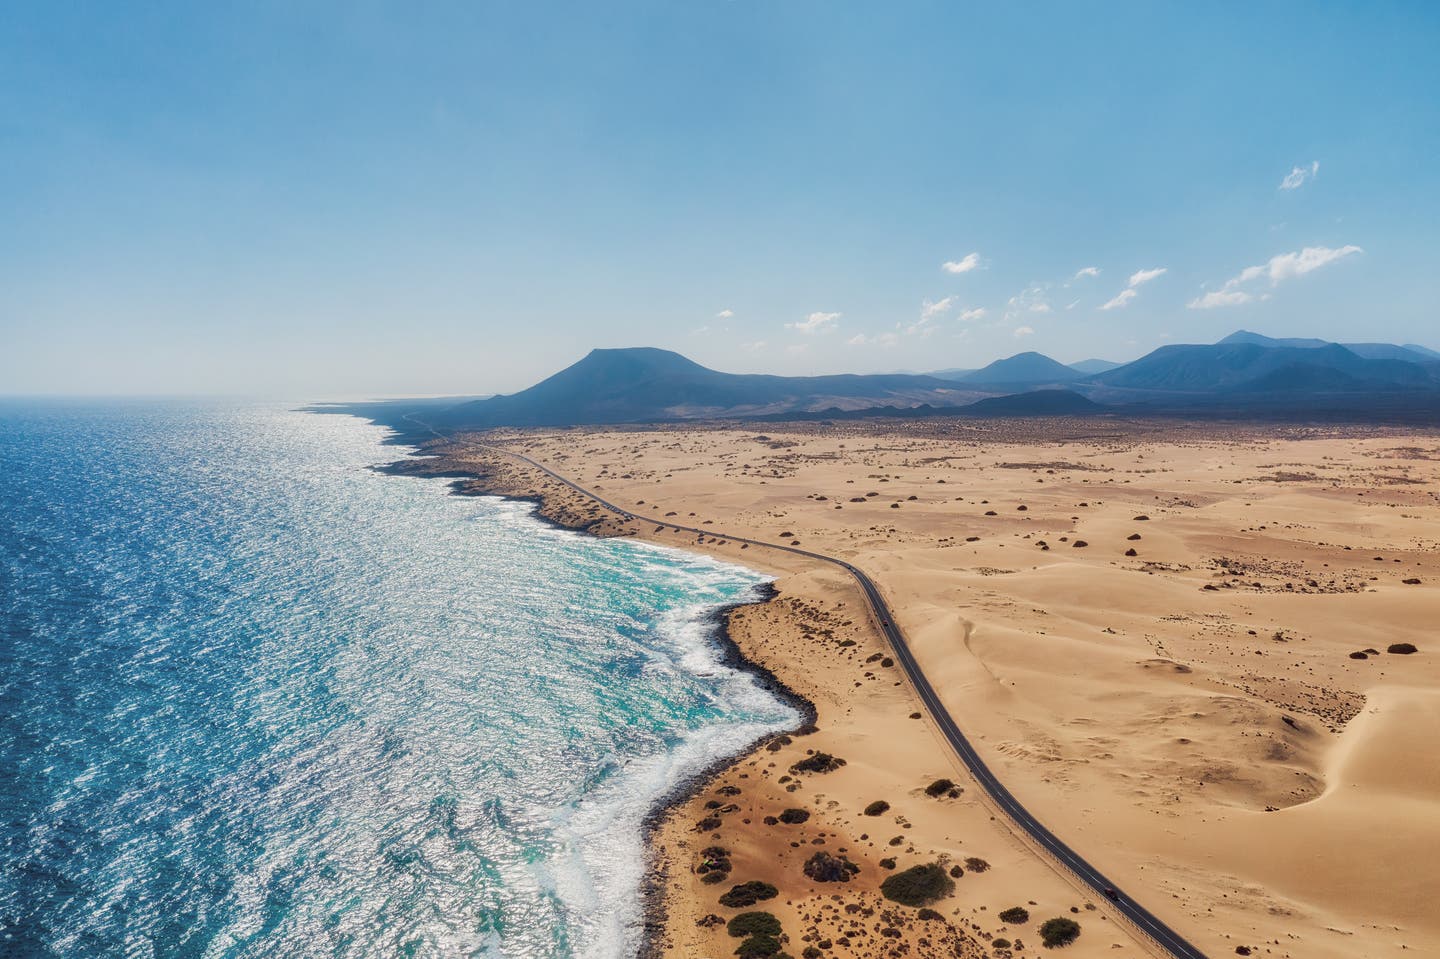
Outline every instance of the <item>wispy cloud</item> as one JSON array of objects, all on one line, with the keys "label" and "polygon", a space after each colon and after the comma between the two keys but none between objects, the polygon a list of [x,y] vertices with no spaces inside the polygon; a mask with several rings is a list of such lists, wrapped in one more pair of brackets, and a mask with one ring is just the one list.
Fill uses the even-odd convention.
[{"label": "wispy cloud", "polygon": [[1017,338],[1021,338],[1033,335],[1034,331],[1031,327],[1022,325],[1016,328],[1013,332],[1013,336]]},{"label": "wispy cloud", "polygon": [[987,310],[981,307],[971,309],[963,310],[958,317],[961,322],[974,322],[984,318],[987,314]]},{"label": "wispy cloud", "polygon": [[1028,314],[1044,314],[1052,312],[1052,308],[1048,298],[1046,285],[1037,284],[1028,287],[1007,300],[1006,309],[1003,319],[1009,321]]},{"label": "wispy cloud", "polygon": [[898,342],[899,336],[893,332],[887,332],[870,336],[863,334],[858,334],[845,341],[848,346],[869,346],[892,347]]},{"label": "wispy cloud", "polygon": [[954,303],[956,297],[950,296],[937,301],[924,300],[922,304],[921,315],[922,319],[931,319],[942,315],[948,311]]},{"label": "wispy cloud", "polygon": [[1119,293],[1100,307],[1101,310],[1111,310],[1123,308],[1129,304],[1138,294],[1136,290],[1132,288],[1126,288]]},{"label": "wispy cloud", "polygon": [[1100,268],[1093,266],[1087,266],[1077,271],[1072,278],[1076,280],[1087,277],[1095,277],[1100,275]]},{"label": "wispy cloud", "polygon": [[744,351],[749,352],[756,352],[765,348],[768,344],[763,340],[741,343],[739,348]]},{"label": "wispy cloud", "polygon": [[1318,175],[1319,163],[1316,159],[1308,167],[1296,166],[1282,179],[1279,189],[1288,191],[1298,189],[1308,181],[1313,179]]},{"label": "wispy cloud", "polygon": [[714,316],[719,319],[728,319],[734,316],[733,310],[727,308],[720,311]]},{"label": "wispy cloud", "polygon": [[807,335],[822,332],[828,332],[834,329],[838,320],[842,314],[838,312],[812,312],[803,320],[785,324],[786,328],[795,330]]},{"label": "wispy cloud", "polygon": [[964,274],[982,268],[979,252],[971,252],[958,261],[947,261],[941,264],[941,269],[945,272],[951,274]]},{"label": "wispy cloud", "polygon": [[1137,288],[1168,272],[1168,268],[1161,268],[1144,269],[1134,272],[1129,278],[1127,287],[1100,307],[1101,310],[1111,310],[1123,308],[1138,296]]},{"label": "wispy cloud", "polygon": [[1209,292],[1188,303],[1190,309],[1207,309],[1240,305],[1260,299],[1268,298],[1268,294],[1258,294],[1242,288],[1255,281],[1268,279],[1272,288],[1289,279],[1301,276],[1355,254],[1364,253],[1363,249],[1354,245],[1347,245],[1339,248],[1307,247],[1299,251],[1278,254],[1263,264],[1247,267],[1224,283],[1219,290]]},{"label": "wispy cloud", "polygon": [[1240,305],[1251,302],[1257,297],[1247,292],[1239,290],[1223,290],[1211,291],[1192,301],[1187,305],[1191,309],[1207,309]]}]

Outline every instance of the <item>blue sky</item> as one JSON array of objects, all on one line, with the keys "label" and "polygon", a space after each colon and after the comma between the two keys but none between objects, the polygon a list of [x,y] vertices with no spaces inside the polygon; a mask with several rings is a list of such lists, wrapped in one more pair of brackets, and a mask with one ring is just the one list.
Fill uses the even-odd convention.
[{"label": "blue sky", "polygon": [[1440,5],[1429,3],[1023,4],[772,2],[327,4],[291,2],[232,4],[8,3],[0,23],[0,392],[264,392],[296,397],[516,390],[599,346],[662,345],[724,370],[794,373],[969,367],[1028,348],[1062,359],[1131,358],[1167,342],[1209,342],[1233,330],[1440,345]]}]

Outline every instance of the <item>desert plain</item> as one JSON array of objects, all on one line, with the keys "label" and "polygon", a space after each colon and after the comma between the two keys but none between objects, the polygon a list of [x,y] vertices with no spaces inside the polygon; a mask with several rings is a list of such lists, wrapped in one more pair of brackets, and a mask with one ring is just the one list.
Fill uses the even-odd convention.
[{"label": "desert plain", "polygon": [[[499,431],[434,441],[408,470],[463,475],[461,491],[536,498],[542,514],[561,524],[710,553],[775,575],[776,597],[732,612],[728,632],[741,652],[815,707],[815,727],[764,742],[668,809],[653,831],[652,953],[718,959],[736,953],[725,923],[748,907],[725,907],[719,898],[739,882],[771,883],[778,894],[751,907],[776,915],[789,956],[1044,956],[1037,927],[1052,916],[1078,921],[1081,933],[1063,952],[1078,957],[1158,954],[1103,900],[1065,874],[993,808],[940,737],[894,663],[855,583],[840,569],[730,537],[793,545],[850,561],[876,581],[945,706],[1011,792],[1063,840],[1206,954],[1307,958],[1440,956],[1440,642],[1440,433],[1422,430],[1092,418],[975,421],[952,418]],[[922,911],[881,897],[885,877],[930,862],[954,876],[954,891]],[[627,521],[511,454],[526,456],[641,518]]]}]

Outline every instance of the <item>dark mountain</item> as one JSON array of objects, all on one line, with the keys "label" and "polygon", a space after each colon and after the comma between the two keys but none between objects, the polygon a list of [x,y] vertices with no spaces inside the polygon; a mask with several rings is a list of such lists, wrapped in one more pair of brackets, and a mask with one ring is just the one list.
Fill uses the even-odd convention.
[{"label": "dark mountain", "polygon": [[[1339,344],[1362,358],[1371,359],[1391,359],[1412,362],[1426,362],[1440,359],[1440,354],[1422,347],[1407,346],[1385,343],[1368,342],[1364,343],[1345,343]],[[1310,338],[1273,338],[1247,331],[1238,331],[1219,341],[1219,345],[1245,343],[1262,346],[1318,349],[1332,344],[1325,340]]]},{"label": "dark mountain", "polygon": [[1063,383],[1079,379],[1082,374],[1038,352],[1024,352],[992,363],[978,370],[958,378],[958,381],[973,384],[989,384],[1022,385]]},{"label": "dark mountain", "polygon": [[1125,366],[1088,378],[1086,384],[1103,389],[1196,394],[1226,394],[1235,392],[1376,391],[1440,389],[1440,365],[1408,362],[1402,360],[1365,358],[1336,343],[1317,347],[1269,347],[1248,342],[1224,343],[1213,345],[1167,345]]},{"label": "dark mountain", "polygon": [[1110,371],[1124,364],[1096,358],[1092,358],[1069,364],[1069,368],[1082,375],[1087,376]]},{"label": "dark mountain", "polygon": [[794,377],[722,373],[704,367],[676,353],[653,348],[595,349],[579,362],[518,393],[463,404],[426,416],[426,422],[440,429],[613,424],[696,418],[755,416],[832,407],[848,409],[881,405],[913,406],[925,403],[940,406],[964,404],[983,394],[934,377],[903,374]]},{"label": "dark mountain", "polygon": [[955,410],[956,414],[993,417],[1078,415],[1106,412],[1108,408],[1068,389],[1043,389],[1033,391],[983,399]]},{"label": "dark mountain", "polygon": [[960,380],[977,371],[972,368],[949,368],[940,370],[933,371],[927,375],[940,379],[951,380]]},{"label": "dark mountain", "polygon": [[1239,330],[1218,341],[1216,345],[1248,344],[1273,348],[1283,347],[1294,348],[1318,348],[1330,345],[1329,341],[1313,338],[1274,338],[1249,331]]}]

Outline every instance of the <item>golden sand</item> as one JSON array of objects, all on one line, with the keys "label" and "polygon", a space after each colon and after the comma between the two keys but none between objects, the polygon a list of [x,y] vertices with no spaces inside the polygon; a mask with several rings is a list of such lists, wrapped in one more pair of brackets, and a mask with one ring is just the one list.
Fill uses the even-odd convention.
[{"label": "golden sand", "polygon": [[[1122,921],[1056,869],[997,816],[931,726],[870,623],[861,594],[841,570],[725,539],[726,534],[793,544],[854,562],[877,582],[948,709],[1002,780],[1044,823],[1133,897],[1211,956],[1331,957],[1440,955],[1440,659],[1433,630],[1440,603],[1440,436],[1426,433],[1315,429],[1250,429],[1100,420],[914,423],[503,432],[437,445],[425,469],[471,471],[470,491],[539,497],[552,520],[714,553],[776,575],[777,599],[736,612],[730,632],[743,651],[816,705],[818,731],[764,745],[670,811],[653,839],[665,907],[657,941],[665,955],[720,958],[735,951],[718,897],[740,880],[770,881],[780,895],[757,906],[780,917],[791,956],[1005,956],[1040,953],[1037,925],[1053,915],[1077,919],[1083,931],[1067,955],[1150,955]],[[897,869],[936,860],[963,873],[927,918],[878,896],[890,859]],[[653,523],[624,522],[494,447],[520,452]],[[860,870],[848,883],[812,881],[802,866],[819,851],[849,858]],[[708,884],[697,870],[708,847],[726,850],[726,881]],[[817,751],[846,760],[831,773],[793,773],[790,767]],[[924,788],[947,777],[959,795],[928,796]],[[1023,905],[1029,921],[1006,925],[997,913]],[[716,530],[714,535],[676,534],[666,522]],[[787,808],[810,813],[802,824],[778,821]],[[890,803],[881,816],[861,813],[874,800]],[[1386,652],[1408,641],[1418,654]]]}]

